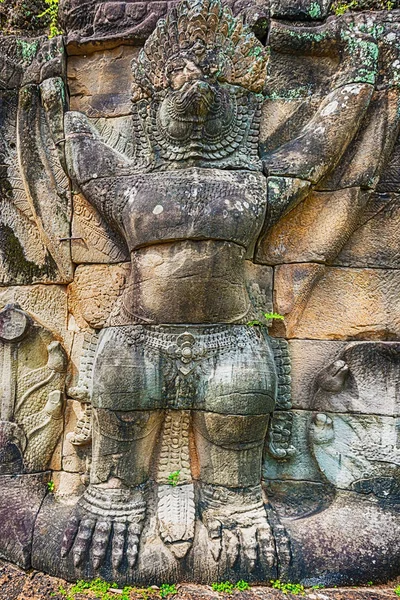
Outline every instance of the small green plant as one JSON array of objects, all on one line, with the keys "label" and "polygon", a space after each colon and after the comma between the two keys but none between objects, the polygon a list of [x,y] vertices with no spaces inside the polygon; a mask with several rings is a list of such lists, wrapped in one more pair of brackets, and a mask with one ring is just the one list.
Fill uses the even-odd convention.
[{"label": "small green plant", "polygon": [[250,585],[245,581],[244,580],[240,580],[236,583],[235,588],[236,590],[241,591],[245,591],[250,589]]},{"label": "small green plant", "polygon": [[[266,312],[268,313],[263,313],[264,318],[267,320],[272,320],[270,319],[279,320],[284,320],[285,318],[284,316],[278,313],[270,313]],[[250,321],[246,324],[249,326],[262,326],[266,324],[258,320],[252,320],[254,321]]]},{"label": "small green plant", "polygon": [[213,591],[215,591],[219,593],[232,593],[234,589],[234,584],[228,581],[224,581],[226,582],[214,583],[213,582],[211,586]]},{"label": "small green plant", "polygon": [[284,320],[285,317],[282,315],[281,314],[272,312],[273,313],[264,313],[264,317],[267,319]]},{"label": "small green plant", "polygon": [[317,584],[312,586],[311,587],[312,590],[324,589],[325,586],[322,584]]},{"label": "small green plant", "polygon": [[228,581],[216,583],[212,583],[211,586],[213,590],[219,593],[224,593],[231,594],[234,590],[241,591],[245,591],[250,589],[250,585],[244,580],[240,580],[235,584]]},{"label": "small green plant", "polygon": [[[178,591],[175,584],[162,584],[160,587],[160,594],[161,598],[165,598],[171,595],[174,595],[178,593]],[[179,474],[179,470],[177,473]]]},{"label": "small green plant", "polygon": [[55,484],[53,480],[51,480],[47,482],[47,490],[51,493],[55,491]]},{"label": "small green plant", "polygon": [[293,595],[305,595],[305,589],[303,585],[298,583],[284,582],[279,581],[281,580],[270,580],[271,585],[274,589],[278,589],[285,594],[289,593]]},{"label": "small green plant", "polygon": [[399,585],[394,589],[394,593],[399,597],[400,597],[400,585]]},{"label": "small green plant", "polygon": [[62,34],[58,27],[58,16],[59,0],[45,0],[45,2],[48,6],[48,8],[40,14],[39,13],[38,18],[49,18],[49,39],[57,36]]},{"label": "small green plant", "polygon": [[[369,7],[364,5],[366,4],[365,0],[354,0],[346,1],[338,0],[332,4],[332,8],[333,12],[338,16],[342,15],[352,10],[364,10]],[[389,11],[393,9],[395,5],[394,0],[379,0],[378,5],[380,9]]]},{"label": "small green plant", "polygon": [[120,600],[130,600],[130,594],[134,589],[133,587],[129,586],[125,586],[122,591],[122,593],[120,596]]},{"label": "small green plant", "polygon": [[[116,588],[117,584],[113,583],[113,584],[106,582],[99,578],[91,581],[80,580],[71,587],[69,591],[65,590],[61,585],[58,591],[60,595],[64,596],[68,600],[75,600],[77,594],[81,594],[87,592],[91,592],[92,597],[101,600],[115,600],[115,595],[108,593],[111,588]],[[129,594],[132,588],[124,588],[121,598],[124,600],[129,600]]]},{"label": "small green plant", "polygon": [[374,586],[373,581],[368,581],[366,585],[369,586],[373,586],[373,584]]},{"label": "small green plant", "polygon": [[180,474],[180,470],[179,470],[169,474],[168,479],[168,484],[174,487],[178,485]]}]

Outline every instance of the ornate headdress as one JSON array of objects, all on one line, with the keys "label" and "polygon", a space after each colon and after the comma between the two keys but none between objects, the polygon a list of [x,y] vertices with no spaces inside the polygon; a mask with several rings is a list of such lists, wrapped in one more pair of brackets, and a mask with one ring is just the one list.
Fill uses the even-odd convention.
[{"label": "ornate headdress", "polygon": [[168,66],[175,60],[183,56],[194,58],[198,64],[212,65],[214,77],[220,81],[243,87],[258,94],[263,88],[268,55],[266,50],[240,18],[235,18],[229,8],[223,8],[220,0],[184,0],[169,12],[166,18],[159,21],[155,30],[148,39],[137,60],[132,63],[134,78],[134,100],[163,90],[169,87]]}]

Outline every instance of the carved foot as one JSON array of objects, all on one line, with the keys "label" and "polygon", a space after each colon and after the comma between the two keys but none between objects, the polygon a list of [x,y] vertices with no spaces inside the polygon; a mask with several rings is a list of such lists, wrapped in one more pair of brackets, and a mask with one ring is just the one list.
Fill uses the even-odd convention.
[{"label": "carved foot", "polygon": [[331,418],[327,415],[323,413],[318,413],[313,420],[312,432],[313,442],[319,445],[328,444],[334,439],[335,435],[333,427],[333,422]]},{"label": "carved foot", "polygon": [[65,558],[72,550],[75,567],[79,567],[91,551],[94,570],[99,569],[104,562],[108,547],[112,544],[111,553],[112,566],[115,570],[119,570],[125,554],[130,568],[134,567],[137,560],[141,533],[143,528],[146,511],[145,489],[141,488],[128,490],[93,487],[88,488],[78,503],[64,534],[61,556]]},{"label": "carved foot", "polygon": [[84,404],[84,410],[83,415],[79,418],[73,431],[67,434],[67,439],[72,445],[79,446],[83,446],[89,444],[92,440],[92,408],[90,404]]},{"label": "carved foot", "polygon": [[262,565],[267,565],[271,570],[274,566],[276,561],[275,543],[264,505],[261,487],[255,487],[243,489],[229,489],[222,486],[203,485],[201,491],[201,502],[202,520],[206,527],[211,541],[210,548],[215,560],[219,560],[221,553],[225,550],[228,566],[233,568],[236,562],[240,559],[242,569],[250,572],[254,570],[258,561]]}]

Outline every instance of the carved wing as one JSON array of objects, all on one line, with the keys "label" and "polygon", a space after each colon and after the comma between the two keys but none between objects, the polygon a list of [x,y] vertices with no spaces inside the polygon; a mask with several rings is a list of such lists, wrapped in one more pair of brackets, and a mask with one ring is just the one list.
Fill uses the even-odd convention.
[{"label": "carved wing", "polygon": [[400,89],[398,85],[399,43],[398,23],[384,11],[377,13],[348,14],[328,20],[324,25],[313,27],[296,27],[273,21],[270,34],[271,60],[265,101],[260,149],[268,179],[269,219],[258,245],[255,262],[271,265],[290,263],[304,263],[304,267],[286,271],[289,277],[297,277],[287,285],[297,290],[289,304],[275,307],[277,311],[285,314],[284,335],[291,337],[297,332],[310,298],[327,272],[327,265],[334,264],[360,266],[369,266],[368,259],[355,258],[351,247],[353,234],[376,213],[379,206],[375,192],[379,190],[379,180],[395,144],[399,128]]},{"label": "carved wing", "polygon": [[[62,121],[63,107],[59,105],[58,114],[48,115],[42,106],[41,91],[38,84],[43,76],[53,76],[57,71],[61,73],[63,68],[60,56],[60,42],[49,42],[40,38],[29,42],[12,39],[2,43],[0,50],[1,73],[0,77],[1,113],[0,149],[2,160],[0,183],[1,202],[0,209],[0,252],[1,282],[9,284],[26,284],[36,282],[69,282],[72,277],[72,267],[69,244],[70,226],[71,207],[69,185],[61,163],[62,148],[58,150],[51,135],[49,119]],[[62,79],[56,79],[61,94]]]}]

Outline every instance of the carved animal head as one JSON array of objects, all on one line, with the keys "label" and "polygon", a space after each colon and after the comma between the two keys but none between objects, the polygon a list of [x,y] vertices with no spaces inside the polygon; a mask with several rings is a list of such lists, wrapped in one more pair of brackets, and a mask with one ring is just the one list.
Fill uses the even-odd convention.
[{"label": "carved animal head", "polygon": [[220,82],[239,86],[256,93],[261,93],[264,84],[267,59],[266,51],[250,30],[240,18],[234,18],[230,9],[222,7],[220,0],[184,0],[171,10],[166,18],[159,21],[155,30],[148,39],[137,60],[133,62],[135,100],[146,94],[150,96],[167,88],[178,89],[186,82],[198,78],[207,80],[211,83]]},{"label": "carved animal head", "polygon": [[347,378],[349,374],[349,366],[342,360],[336,360],[320,372],[316,381],[319,388],[331,392],[338,392],[343,389]]},{"label": "carved animal head", "polygon": [[[259,111],[262,99],[260,95],[264,84],[267,61],[267,55],[262,45],[240,19],[234,18],[230,10],[222,7],[220,0],[184,0],[172,9],[165,19],[160,20],[155,30],[146,43],[137,60],[132,63],[134,79],[133,102],[147,101],[151,108],[143,112],[144,126],[152,144],[154,154],[168,160],[197,159],[222,159],[238,151],[239,145],[244,149],[243,155],[257,154],[257,144],[250,148],[248,137],[257,143]],[[235,166],[239,165],[241,159],[236,158]]]}]

